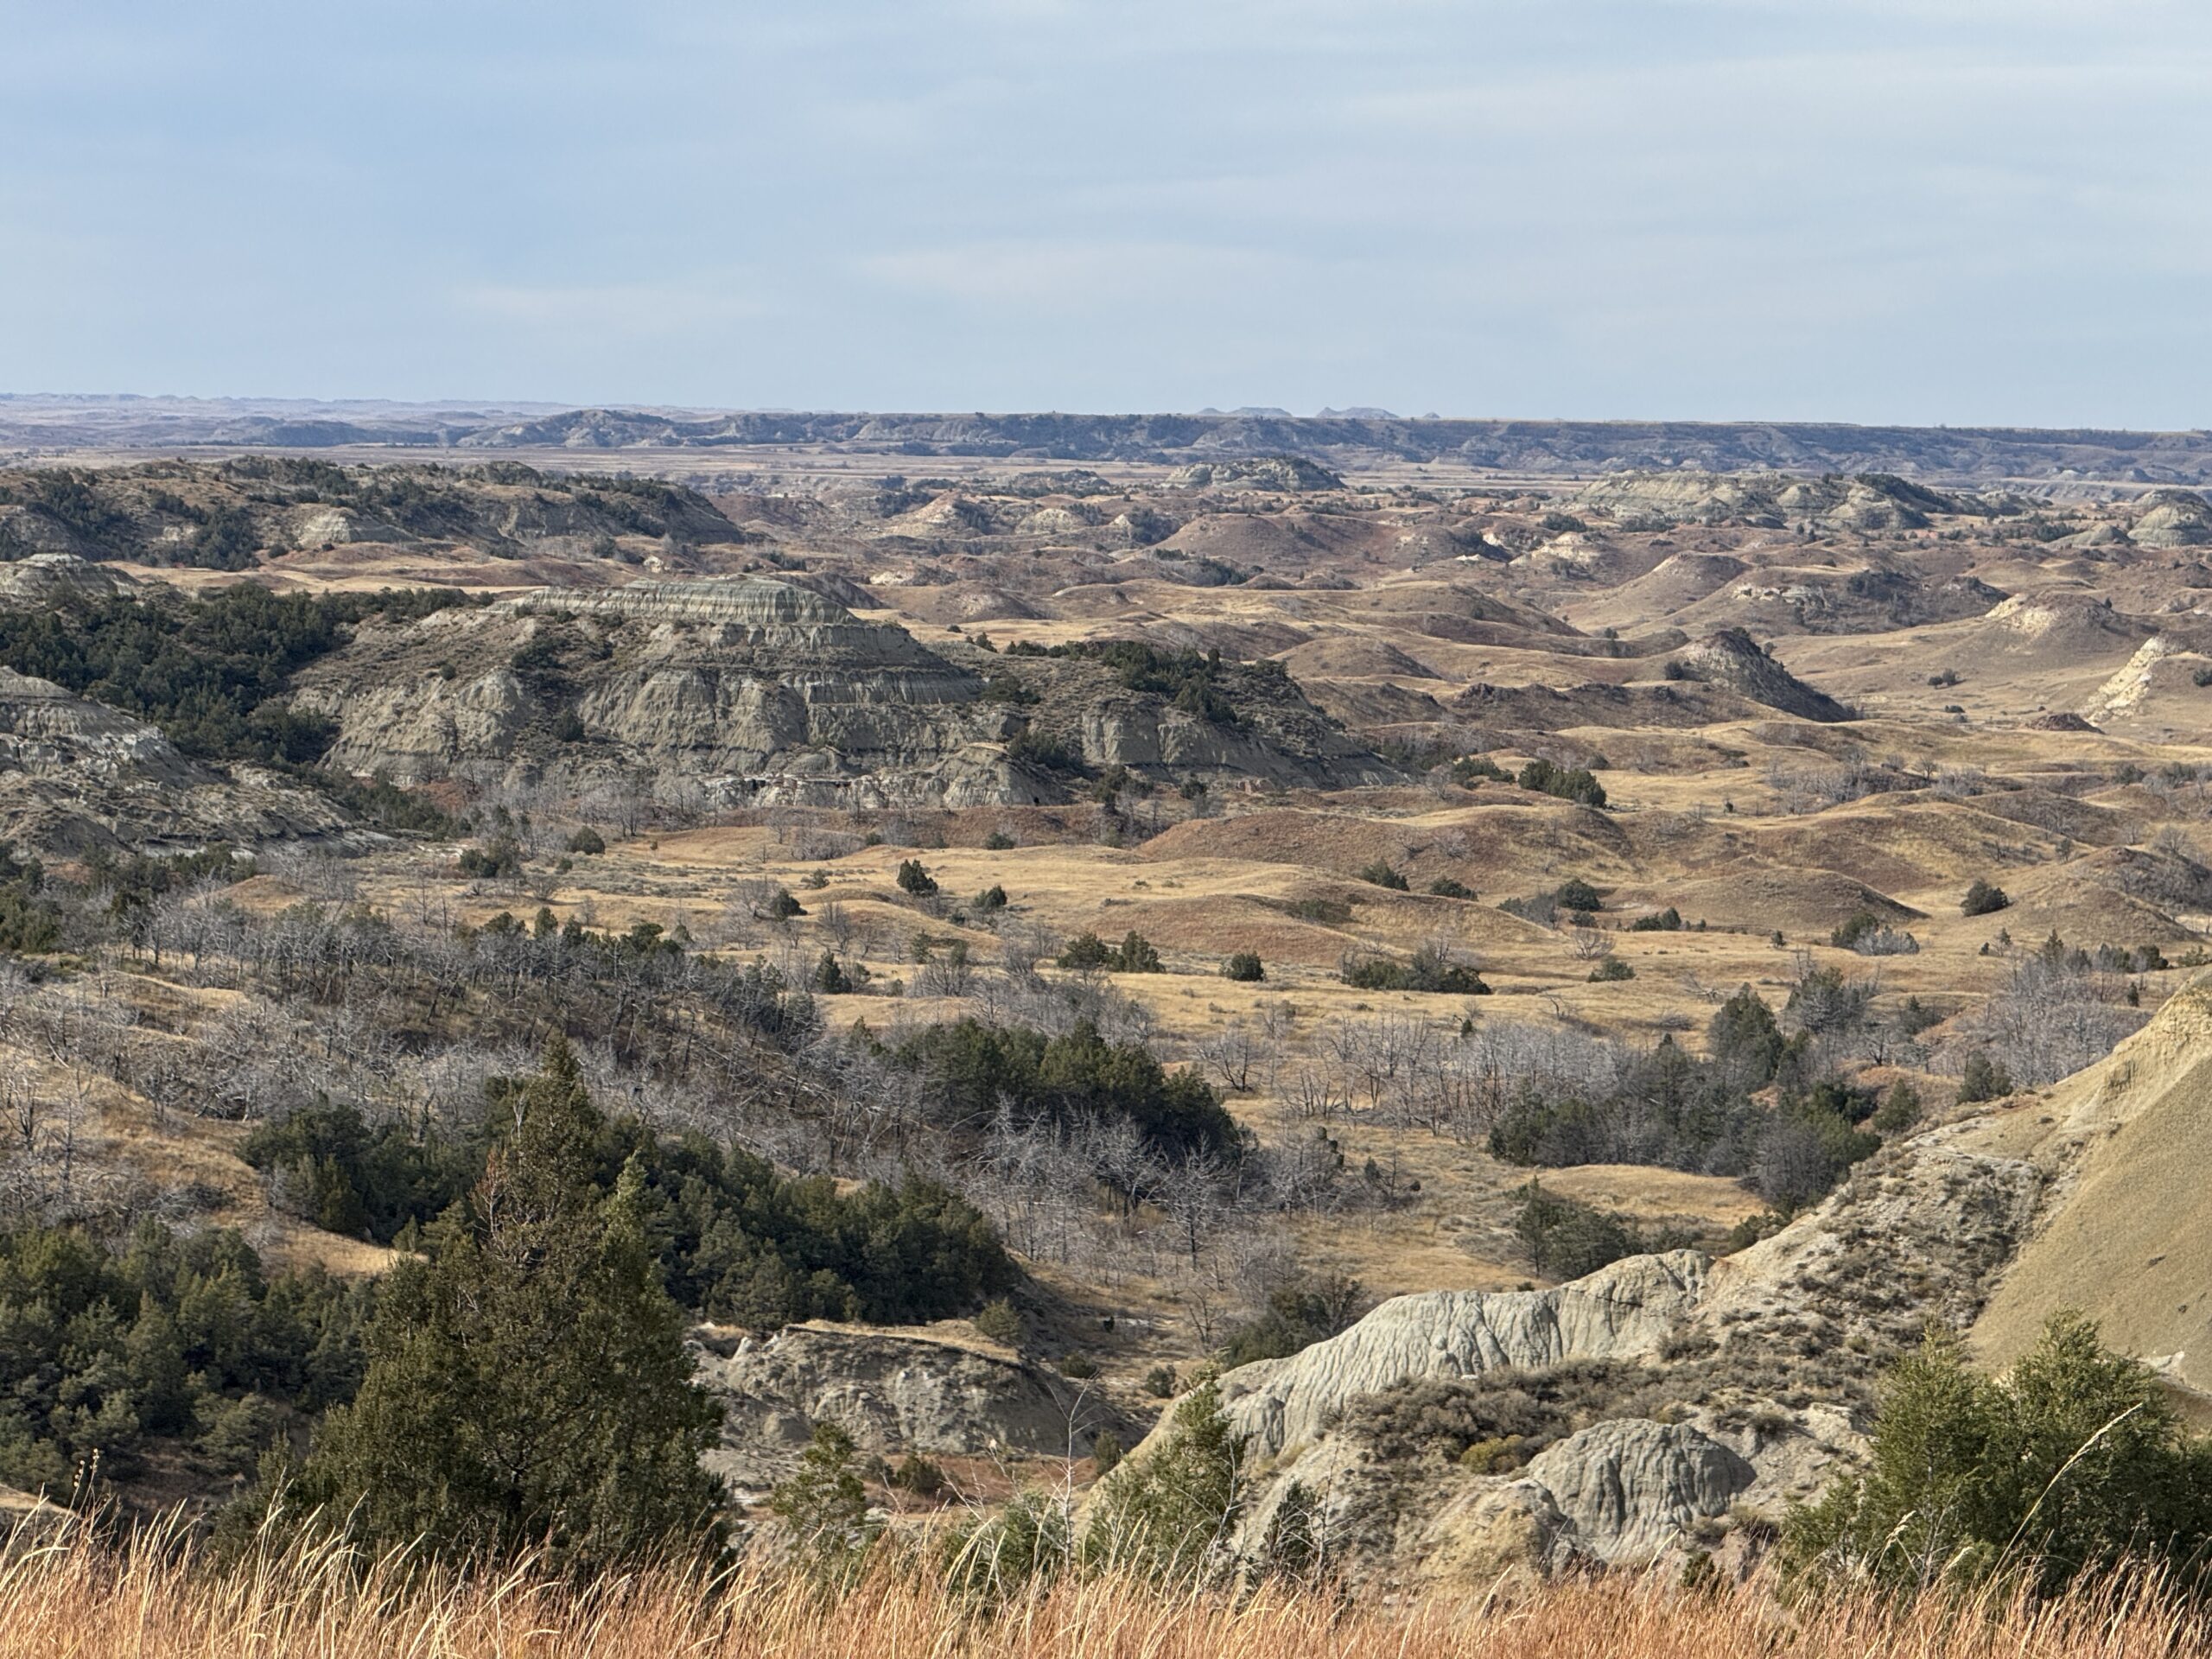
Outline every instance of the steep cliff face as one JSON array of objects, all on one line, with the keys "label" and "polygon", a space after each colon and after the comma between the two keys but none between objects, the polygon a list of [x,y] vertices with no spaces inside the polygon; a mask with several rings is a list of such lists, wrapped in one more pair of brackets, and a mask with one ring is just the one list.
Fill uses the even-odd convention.
[{"label": "steep cliff face", "polygon": [[709,804],[779,802],[864,806],[1020,802],[1044,798],[994,746],[1011,734],[1005,709],[982,700],[980,681],[931,654],[900,629],[860,621],[836,602],[789,582],[740,578],[683,583],[639,583],[614,592],[545,590],[478,611],[446,613],[400,626],[364,627],[350,649],[302,677],[295,706],[338,721],[331,764],[408,783],[454,776],[518,776],[572,785],[692,790]]},{"label": "steep cliff face", "polygon": [[702,805],[782,804],[859,807],[1023,804],[1064,799],[1084,780],[1007,745],[1033,727],[1096,771],[1122,766],[1160,777],[1330,787],[1398,778],[1308,705],[1283,676],[1249,672],[1279,688],[1250,718],[1213,719],[1122,686],[1093,664],[1021,668],[1039,683],[1022,701],[988,694],[985,675],[1007,673],[1010,664],[977,650],[950,662],[895,626],[861,620],[831,598],[791,582],[751,577],[638,584],[614,590],[545,589],[481,609],[447,611],[402,626],[365,624],[348,649],[300,675],[295,707],[338,723],[330,764],[408,784],[458,776],[683,793]]},{"label": "steep cliff face", "polygon": [[72,695],[53,683],[0,668],[0,836],[24,849],[67,856],[103,849],[159,851],[194,849],[219,841],[241,845],[296,837],[320,838],[347,834],[346,817],[327,800],[261,769],[238,766],[227,774],[189,760],[154,727],[99,703]]}]

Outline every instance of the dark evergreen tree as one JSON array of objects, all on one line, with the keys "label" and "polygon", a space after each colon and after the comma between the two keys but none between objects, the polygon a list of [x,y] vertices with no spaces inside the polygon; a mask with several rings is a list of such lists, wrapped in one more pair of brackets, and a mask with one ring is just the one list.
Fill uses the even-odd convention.
[{"label": "dark evergreen tree", "polygon": [[720,1409],[691,1380],[681,1313],[665,1293],[640,1220],[643,1173],[633,1159],[609,1193],[593,1177],[603,1125],[565,1045],[555,1045],[539,1073],[505,1097],[516,1126],[469,1198],[427,1231],[428,1258],[404,1261],[390,1274],[367,1338],[368,1365],[355,1403],[327,1419],[302,1472],[302,1494],[379,1546],[422,1541],[440,1554],[493,1560],[543,1544],[561,1565],[587,1571],[658,1551],[716,1547],[721,1491],[698,1462],[717,1433]]}]

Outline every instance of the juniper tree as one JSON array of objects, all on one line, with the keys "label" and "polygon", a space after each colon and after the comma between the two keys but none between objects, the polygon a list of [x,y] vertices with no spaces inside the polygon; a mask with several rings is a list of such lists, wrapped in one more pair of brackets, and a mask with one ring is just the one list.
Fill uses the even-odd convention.
[{"label": "juniper tree", "polygon": [[377,1546],[422,1541],[436,1554],[493,1560],[543,1544],[563,1566],[587,1571],[657,1551],[711,1548],[719,1543],[721,1487],[698,1461],[718,1432],[720,1408],[692,1382],[681,1313],[665,1293],[640,1220],[643,1174],[634,1157],[609,1192],[594,1178],[595,1150],[605,1126],[564,1044],[553,1045],[537,1074],[506,1095],[514,1133],[493,1150],[475,1191],[426,1231],[427,1257],[404,1260],[388,1276],[366,1338],[368,1366],[354,1404],[332,1413],[317,1436],[302,1477],[302,1493]]}]

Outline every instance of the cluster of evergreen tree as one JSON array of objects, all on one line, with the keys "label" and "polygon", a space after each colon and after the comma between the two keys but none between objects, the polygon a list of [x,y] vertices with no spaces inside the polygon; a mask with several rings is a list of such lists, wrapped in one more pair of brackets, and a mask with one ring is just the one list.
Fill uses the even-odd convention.
[{"label": "cluster of evergreen tree", "polygon": [[[413,1545],[453,1560],[491,1562],[541,1548],[559,1567],[604,1571],[648,1555],[714,1549],[721,1542],[722,1491],[699,1461],[719,1432],[719,1408],[692,1380],[682,1310],[661,1285],[640,1160],[626,1161],[610,1188],[602,1177],[606,1125],[565,1049],[555,1048],[540,1072],[508,1096],[514,1131],[494,1149],[476,1186],[425,1232],[425,1255],[403,1258],[385,1277],[365,1337],[366,1368],[353,1402],[329,1413],[302,1465],[277,1458],[265,1469],[262,1502],[289,1503],[381,1548]],[[234,1535],[257,1520],[251,1509],[232,1517]]]},{"label": "cluster of evergreen tree", "polygon": [[60,949],[63,930],[63,913],[47,893],[44,866],[35,857],[18,855],[12,842],[0,840],[0,950],[17,955],[40,955]]},{"label": "cluster of evergreen tree", "polygon": [[0,1235],[0,1483],[67,1496],[95,1460],[106,1477],[129,1477],[161,1452],[211,1476],[248,1470],[285,1421],[351,1399],[362,1375],[361,1335],[371,1294],[319,1272],[271,1274],[237,1232],[212,1230],[181,1238],[149,1222],[114,1249],[74,1227],[29,1227]]},{"label": "cluster of evergreen tree", "polygon": [[305,764],[319,757],[333,736],[327,722],[293,713],[282,701],[293,673],[345,644],[353,626],[372,614],[405,620],[469,601],[444,589],[281,596],[255,583],[243,583],[202,596],[112,596],[47,608],[20,607],[0,613],[0,663],[151,721],[187,753],[213,760]]},{"label": "cluster of evergreen tree", "polygon": [[[627,1170],[638,1179],[636,1203],[662,1286],[683,1306],[708,1318],[768,1330],[810,1317],[910,1323],[964,1314],[1011,1285],[1014,1268],[982,1215],[943,1185],[912,1177],[895,1187],[874,1183],[844,1192],[829,1178],[787,1178],[765,1160],[696,1135],[663,1139],[633,1119],[594,1120],[591,1153],[594,1179],[611,1191]],[[274,1201],[324,1229],[414,1249],[509,1151],[515,1123],[541,1080],[496,1084],[487,1116],[474,1131],[455,1135],[393,1122],[370,1128],[352,1105],[321,1103],[257,1128],[245,1141],[245,1156],[269,1173]]]},{"label": "cluster of evergreen tree", "polygon": [[[1880,1104],[1874,1092],[1813,1074],[1812,1046],[1804,1035],[1786,1039],[1770,1009],[1746,987],[1716,1012],[1708,1031],[1709,1058],[1700,1059],[1666,1037],[1611,1087],[1573,1089],[1525,1084],[1497,1121],[1489,1136],[1492,1154],[1522,1166],[1563,1166],[1599,1162],[1643,1164],[1747,1178],[1762,1197],[1785,1214],[1818,1200],[1852,1165],[1878,1148],[1880,1138],[1866,1126]],[[1775,1104],[1753,1098],[1770,1085],[1777,1086]]]},{"label": "cluster of evergreen tree", "polygon": [[1226,690],[1232,671],[1287,677],[1280,664],[1268,660],[1239,666],[1225,664],[1219,649],[1165,651],[1135,640],[1118,639],[1099,642],[1075,642],[1043,647],[1024,640],[1008,646],[1007,655],[1079,658],[1096,661],[1109,668],[1127,689],[1168,697],[1179,709],[1217,724],[1236,726],[1243,719]]},{"label": "cluster of evergreen tree", "polygon": [[974,1133],[988,1128],[1005,1101],[1025,1126],[1042,1122],[1075,1129],[1088,1122],[1122,1119],[1133,1124],[1153,1150],[1166,1157],[1236,1156],[1243,1146],[1239,1130],[1213,1088],[1193,1071],[1168,1073],[1144,1045],[1110,1042],[1086,1020],[1060,1037],[1020,1027],[998,1027],[968,1019],[921,1031],[893,1051],[898,1061],[926,1077],[931,1108],[942,1127]]},{"label": "cluster of evergreen tree", "polygon": [[2147,1367],[2104,1349],[2096,1325],[2074,1313],[2060,1313],[2049,1321],[2037,1344],[2000,1376],[1975,1371],[1956,1337],[1933,1330],[1921,1351],[1893,1368],[1884,1390],[1869,1455],[1862,1470],[1840,1474],[1817,1503],[1792,1510],[1783,1532],[1782,1564],[1801,1585],[1872,1584],[1899,1590],[2001,1581],[2054,1595],[2081,1577],[2146,1567],[2164,1571],[2168,1590],[2200,1592],[2212,1551],[2212,1441],[2186,1433],[2177,1407]]}]

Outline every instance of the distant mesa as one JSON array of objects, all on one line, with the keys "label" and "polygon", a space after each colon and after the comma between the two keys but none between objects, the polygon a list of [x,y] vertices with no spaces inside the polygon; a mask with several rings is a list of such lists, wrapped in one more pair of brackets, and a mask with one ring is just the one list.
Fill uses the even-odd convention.
[{"label": "distant mesa", "polygon": [[1926,528],[1932,515],[1958,512],[1961,505],[1954,499],[1897,476],[1877,474],[1809,478],[1778,473],[1731,474],[1630,471],[1599,480],[1572,498],[1577,505],[1606,513],[1624,526],[1653,527],[1689,524],[1739,523],[1776,529],[1807,524],[1823,530],[1884,531]]},{"label": "distant mesa", "polygon": [[1197,463],[1177,469],[1166,480],[1170,488],[1197,489],[1238,486],[1249,489],[1287,493],[1342,489],[1344,486],[1342,477],[1300,456],[1284,455],[1252,459]]}]

